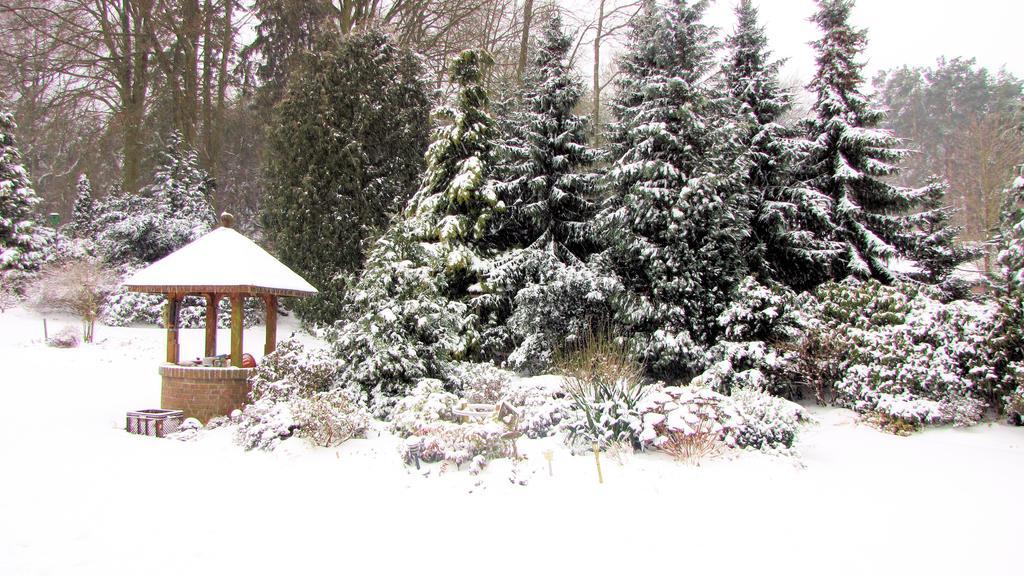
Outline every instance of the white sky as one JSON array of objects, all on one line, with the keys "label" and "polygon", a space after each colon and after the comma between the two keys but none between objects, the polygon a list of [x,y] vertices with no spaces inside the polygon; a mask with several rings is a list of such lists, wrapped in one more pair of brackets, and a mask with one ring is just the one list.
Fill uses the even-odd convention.
[{"label": "white sky", "polygon": [[[854,24],[868,29],[867,66],[866,74],[869,81],[879,70],[904,65],[932,65],[941,56],[975,57],[980,64],[994,71],[1004,67],[1018,77],[1024,77],[1024,0],[857,0],[852,17]],[[814,56],[808,43],[819,35],[816,26],[807,20],[815,10],[815,0],[760,0],[761,21],[766,27],[776,58],[789,58],[783,77],[808,80],[814,72]],[[713,2],[706,19],[708,23],[717,26],[723,34],[731,33],[734,27],[733,0],[718,0]],[[582,17],[594,12],[597,4],[594,0],[559,0]],[[584,62],[584,75],[589,65]]]}]

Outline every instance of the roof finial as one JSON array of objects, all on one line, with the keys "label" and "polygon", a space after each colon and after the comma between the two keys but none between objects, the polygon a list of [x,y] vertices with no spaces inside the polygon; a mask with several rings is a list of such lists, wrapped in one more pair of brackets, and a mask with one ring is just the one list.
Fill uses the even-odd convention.
[{"label": "roof finial", "polygon": [[235,217],[231,213],[224,211],[220,216],[220,221],[222,226],[226,228],[233,228],[235,220]]}]

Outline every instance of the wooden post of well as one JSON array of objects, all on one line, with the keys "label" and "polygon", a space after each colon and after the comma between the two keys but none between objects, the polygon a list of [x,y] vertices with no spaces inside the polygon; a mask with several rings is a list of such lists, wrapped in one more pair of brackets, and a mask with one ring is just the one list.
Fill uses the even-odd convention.
[{"label": "wooden post of well", "polygon": [[219,305],[219,296],[211,293],[206,295],[206,309],[205,332],[206,339],[205,346],[205,356],[209,357],[216,356],[217,342],[218,309]]},{"label": "wooden post of well", "polygon": [[179,342],[178,338],[179,318],[179,306],[180,300],[178,296],[172,294],[168,294],[166,304],[166,319],[165,323],[167,330],[167,362],[173,364],[177,364],[179,360]]},{"label": "wooden post of well", "polygon": [[244,297],[240,294],[234,294],[230,295],[231,309],[231,366],[242,368],[243,341],[244,323],[243,324],[244,304]]},{"label": "wooden post of well", "polygon": [[266,312],[265,327],[265,343],[264,354],[269,355],[276,349],[277,319],[277,297],[274,295],[265,295],[264,300]]}]

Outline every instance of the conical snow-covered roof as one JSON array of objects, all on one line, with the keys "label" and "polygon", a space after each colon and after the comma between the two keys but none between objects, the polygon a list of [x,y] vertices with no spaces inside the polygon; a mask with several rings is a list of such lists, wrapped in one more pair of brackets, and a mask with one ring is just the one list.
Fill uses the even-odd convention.
[{"label": "conical snow-covered roof", "polygon": [[268,294],[286,296],[308,296],[319,292],[312,285],[249,239],[229,227],[225,226],[216,229],[132,275],[124,284],[130,291],[156,293],[197,294],[209,293],[226,294]]}]

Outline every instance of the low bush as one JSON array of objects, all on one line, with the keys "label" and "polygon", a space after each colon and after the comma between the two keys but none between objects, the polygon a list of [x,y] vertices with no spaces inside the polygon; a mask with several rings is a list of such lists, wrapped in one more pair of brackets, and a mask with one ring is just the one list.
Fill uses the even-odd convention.
[{"label": "low bush", "polygon": [[[964,301],[945,303],[926,288],[906,284],[884,286],[876,282],[848,281],[821,286],[807,316],[807,357],[801,362],[815,384],[819,401],[827,395],[830,402],[864,413],[877,413],[915,425],[940,424],[970,425],[979,422],[987,408],[998,408],[1005,394],[993,350],[989,343],[998,326],[998,311],[995,306]],[[807,366],[812,359],[826,367],[818,373]],[[835,379],[830,391],[824,381],[831,378]]]},{"label": "low bush", "polygon": [[734,390],[730,398],[740,419],[739,425],[735,429],[732,437],[736,447],[761,449],[772,448],[791,448],[802,425],[809,421],[809,417],[801,406],[792,402],[755,389],[740,388]]},{"label": "low bush", "polygon": [[236,438],[245,448],[270,450],[292,435],[307,438],[316,445],[325,447],[336,446],[351,438],[361,436],[369,426],[370,416],[360,390],[336,385],[339,366],[337,361],[322,351],[309,351],[296,340],[286,340],[280,344],[275,352],[267,356],[250,379],[252,404],[245,407],[240,416]]},{"label": "low bush", "polygon": [[454,394],[446,391],[443,383],[435,379],[422,379],[407,396],[397,401],[392,412],[391,428],[396,434],[407,439],[402,448],[404,458],[409,459],[414,451],[421,460],[428,462],[448,461],[459,465],[476,460],[476,470],[487,460],[508,455],[508,443],[502,438],[509,431],[505,424],[494,420],[482,423],[458,422],[454,411],[466,402]]},{"label": "low bush", "polygon": [[78,346],[80,342],[77,329],[68,326],[63,328],[47,340],[47,344],[52,347],[61,348],[73,348]]},{"label": "low bush", "polygon": [[693,463],[710,456],[717,454],[730,445],[735,445],[735,436],[743,421],[728,397],[709,389],[695,386],[681,387],[658,386],[653,388],[638,408],[642,415],[642,430],[638,438],[644,448],[661,450],[682,461]]},{"label": "low bush", "polygon": [[588,447],[595,442],[601,447],[622,443],[637,447],[642,424],[638,406],[646,392],[642,368],[624,343],[607,333],[591,333],[582,344],[566,353],[560,362],[560,370],[564,377],[563,387],[569,405],[563,424],[569,444],[575,447]]}]

